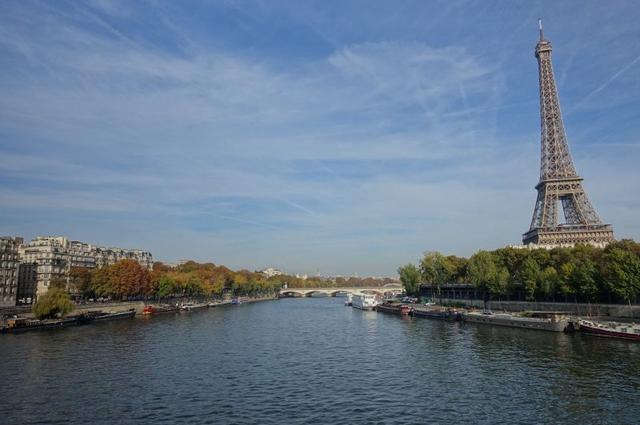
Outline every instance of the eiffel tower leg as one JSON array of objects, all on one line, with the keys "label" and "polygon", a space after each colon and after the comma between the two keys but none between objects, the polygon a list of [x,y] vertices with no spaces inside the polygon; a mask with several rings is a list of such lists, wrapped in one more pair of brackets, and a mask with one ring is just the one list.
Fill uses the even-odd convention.
[{"label": "eiffel tower leg", "polygon": [[579,224],[585,222],[580,206],[576,198],[576,194],[570,194],[561,198],[565,219],[566,224]]},{"label": "eiffel tower leg", "polygon": [[543,227],[552,228],[556,226],[558,222],[558,197],[556,192],[546,187],[545,206],[545,214],[543,218]]},{"label": "eiffel tower leg", "polygon": [[530,231],[536,228],[542,227],[542,222],[543,224],[542,218],[544,214],[544,194],[542,190],[539,190],[538,193],[530,227]]}]

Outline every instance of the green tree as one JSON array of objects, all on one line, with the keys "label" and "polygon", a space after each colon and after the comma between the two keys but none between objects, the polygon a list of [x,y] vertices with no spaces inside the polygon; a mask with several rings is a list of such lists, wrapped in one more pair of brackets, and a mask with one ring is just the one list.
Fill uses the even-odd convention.
[{"label": "green tree", "polygon": [[69,294],[63,289],[54,287],[49,289],[46,293],[39,297],[33,306],[32,311],[35,317],[39,319],[50,318],[56,317],[58,315],[63,317],[73,310],[74,306],[69,297]]},{"label": "green tree", "polygon": [[[479,251],[470,258],[469,267],[469,276],[472,283],[480,289],[491,295],[501,295],[505,293],[509,278],[509,274],[507,270],[504,266],[498,264],[498,260],[495,254],[487,251]],[[487,296],[484,297],[485,309],[486,309]]]},{"label": "green tree", "polygon": [[461,283],[466,283],[469,281],[468,272],[469,261],[467,258],[451,255],[446,257],[452,269],[452,274],[451,278],[452,282]]},{"label": "green tree", "polygon": [[413,296],[418,294],[420,287],[421,274],[417,267],[413,264],[409,263],[405,265],[398,268],[398,274],[407,294]]},{"label": "green tree", "polygon": [[205,294],[203,282],[196,273],[189,273],[186,282],[184,289],[186,296],[200,296]]},{"label": "green tree", "polygon": [[554,267],[548,266],[541,272],[540,277],[540,293],[546,297],[547,299],[555,294],[560,284],[560,278],[557,271]]},{"label": "green tree", "polygon": [[590,258],[581,258],[574,260],[573,270],[570,276],[570,281],[572,286],[581,297],[589,301],[593,301],[598,294],[599,290],[596,280],[596,274],[597,272],[595,264]]},{"label": "green tree", "polygon": [[158,299],[164,298],[174,293],[175,289],[175,280],[168,275],[164,275],[159,278],[157,285],[156,292]]},{"label": "green tree", "polygon": [[529,301],[533,301],[538,290],[538,286],[540,279],[541,271],[538,263],[532,256],[528,256],[522,263],[519,274],[526,293],[526,299]]},{"label": "green tree", "polygon": [[631,306],[631,300],[635,298],[640,291],[640,257],[630,250],[626,250],[619,248],[613,248],[607,252],[605,256],[606,262],[606,268],[604,274],[604,278],[607,286],[616,294],[622,298]]},{"label": "green tree", "polygon": [[90,283],[91,291],[98,296],[107,296],[113,293],[114,289],[112,284],[111,271],[111,267],[106,266],[93,270]]},{"label": "green tree", "polygon": [[509,274],[509,282],[513,283],[522,281],[520,274],[521,266],[524,260],[527,258],[528,254],[527,250],[506,247],[497,250],[493,252],[495,262],[505,267]]},{"label": "green tree", "polygon": [[564,296],[564,301],[567,302],[569,295],[576,295],[576,290],[572,283],[572,278],[575,267],[575,262],[569,261],[564,263],[560,266],[559,281],[559,288],[560,293]]},{"label": "green tree", "polygon": [[450,282],[453,278],[455,274],[455,266],[451,260],[438,252],[426,252],[423,257],[420,263],[420,270],[425,281],[430,284],[436,289],[438,296],[440,296],[442,286]]}]

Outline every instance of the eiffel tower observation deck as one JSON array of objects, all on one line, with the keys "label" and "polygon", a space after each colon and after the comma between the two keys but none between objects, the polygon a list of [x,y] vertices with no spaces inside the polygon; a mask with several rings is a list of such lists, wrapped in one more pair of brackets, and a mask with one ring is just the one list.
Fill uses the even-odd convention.
[{"label": "eiffel tower observation deck", "polygon": [[[534,51],[539,64],[539,79],[541,126],[541,157],[540,180],[536,187],[537,198],[529,231],[522,236],[525,245],[533,244],[544,246],[571,246],[579,243],[597,246],[604,246],[614,240],[612,225],[603,224],[588,198],[582,184],[583,180],[577,173],[571,157],[564,128],[551,60],[551,43],[543,37],[542,22],[539,21],[540,38]],[[560,205],[564,216],[564,223],[559,222]]]}]

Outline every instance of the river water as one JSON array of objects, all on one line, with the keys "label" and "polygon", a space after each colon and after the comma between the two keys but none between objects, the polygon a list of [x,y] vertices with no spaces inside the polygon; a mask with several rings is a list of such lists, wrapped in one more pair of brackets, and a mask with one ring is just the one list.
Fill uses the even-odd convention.
[{"label": "river water", "polygon": [[345,307],[341,298],[290,299],[225,307],[183,314],[134,319],[18,335],[0,335],[1,384],[0,419],[1,424],[167,424],[190,423],[217,424],[422,424],[426,423],[485,424],[640,424],[640,344],[590,337],[407,318]]}]

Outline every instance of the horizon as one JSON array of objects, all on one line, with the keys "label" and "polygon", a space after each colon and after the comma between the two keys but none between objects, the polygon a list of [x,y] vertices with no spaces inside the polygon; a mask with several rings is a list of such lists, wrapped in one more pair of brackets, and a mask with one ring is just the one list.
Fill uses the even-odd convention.
[{"label": "horizon", "polygon": [[588,194],[602,220],[613,225],[616,239],[640,239],[637,220],[640,192],[626,188],[640,181],[640,84],[637,77],[640,66],[640,11],[631,5],[573,1],[556,4],[530,2],[502,7],[464,2],[419,3],[349,2],[341,5],[238,2],[176,4],[96,0],[82,3],[10,2],[0,4],[0,77],[0,233],[31,240],[37,235],[61,236],[96,245],[151,251],[155,260],[171,263],[187,258],[251,271],[274,267],[291,274],[395,277],[397,266],[417,261],[425,250],[467,257],[477,251],[518,244],[529,227],[536,197],[540,160],[540,126],[537,64],[533,54],[538,38],[538,17],[543,18],[545,38],[553,44],[553,64],[571,155]]}]

